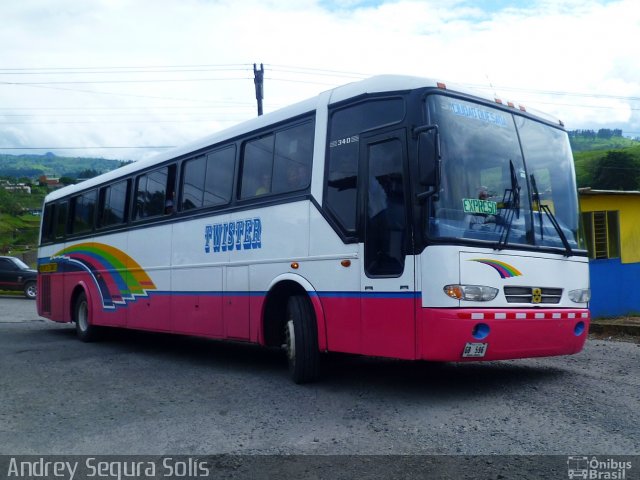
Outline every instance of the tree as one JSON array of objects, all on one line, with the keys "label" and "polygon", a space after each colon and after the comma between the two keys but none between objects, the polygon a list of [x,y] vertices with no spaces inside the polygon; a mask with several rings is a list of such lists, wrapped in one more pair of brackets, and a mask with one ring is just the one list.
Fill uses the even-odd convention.
[{"label": "tree", "polygon": [[61,178],[60,176],[59,182],[64,185],[72,185],[76,183],[76,180],[77,179],[66,176],[62,176]]},{"label": "tree", "polygon": [[605,157],[598,161],[594,169],[593,182],[592,188],[604,190],[638,190],[638,173],[640,170],[640,164],[632,155],[626,152],[618,151],[609,151]]},{"label": "tree", "polygon": [[15,216],[21,213],[22,208],[16,196],[6,190],[2,187],[0,187],[0,213],[6,213]]},{"label": "tree", "polygon": [[94,169],[86,169],[84,170],[76,173],[76,174],[72,176],[76,178],[87,179],[92,178],[97,176],[101,173]]}]

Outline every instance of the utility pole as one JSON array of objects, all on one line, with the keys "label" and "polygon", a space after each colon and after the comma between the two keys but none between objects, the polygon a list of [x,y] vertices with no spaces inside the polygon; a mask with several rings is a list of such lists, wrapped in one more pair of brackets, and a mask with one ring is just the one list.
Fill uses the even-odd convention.
[{"label": "utility pole", "polygon": [[254,76],[254,80],[256,95],[257,104],[258,112],[258,116],[261,116],[263,113],[263,104],[262,104],[264,89],[263,90],[264,76],[264,68],[261,62],[259,71],[256,67],[255,62],[253,66]]}]

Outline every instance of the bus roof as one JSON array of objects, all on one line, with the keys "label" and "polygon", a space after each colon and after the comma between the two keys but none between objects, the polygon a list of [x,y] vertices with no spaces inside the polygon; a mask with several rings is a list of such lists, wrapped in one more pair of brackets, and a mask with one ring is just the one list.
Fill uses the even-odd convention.
[{"label": "bus roof", "polygon": [[[343,85],[321,93],[311,98],[243,122],[205,137],[159,154],[147,159],[135,162],[77,184],[68,186],[52,192],[46,196],[45,201],[51,201],[97,185],[105,183],[174,158],[189,154],[215,144],[282,121],[311,112],[319,108],[344,101],[356,97],[368,94],[405,91],[428,87],[443,88],[447,91],[461,93],[492,102],[496,102],[506,106],[507,102],[500,102],[494,97],[468,88],[458,84],[444,83],[428,78],[398,75],[380,75]],[[526,112],[548,122],[558,125],[563,125],[559,120],[544,113],[527,108]],[[509,101],[508,105],[516,108],[520,106]]]}]

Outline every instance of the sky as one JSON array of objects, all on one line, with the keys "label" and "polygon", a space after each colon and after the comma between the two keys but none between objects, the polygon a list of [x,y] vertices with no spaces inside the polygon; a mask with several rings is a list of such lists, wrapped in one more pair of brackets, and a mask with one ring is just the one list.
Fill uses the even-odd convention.
[{"label": "sky", "polygon": [[563,120],[567,129],[621,128],[627,136],[640,137],[640,6],[636,0],[261,0],[7,0],[0,3],[0,153],[16,154],[53,152],[57,155],[139,160],[229,127],[257,115],[252,64],[264,65],[264,113],[316,95],[328,89],[377,74],[407,74],[462,84],[469,88],[547,112]]}]

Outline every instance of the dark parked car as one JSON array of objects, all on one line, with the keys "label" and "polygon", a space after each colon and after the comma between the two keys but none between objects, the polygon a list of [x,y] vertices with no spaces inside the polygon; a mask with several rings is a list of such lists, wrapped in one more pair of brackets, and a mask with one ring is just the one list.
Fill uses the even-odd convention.
[{"label": "dark parked car", "polygon": [[30,299],[35,299],[37,292],[37,271],[32,269],[21,260],[17,258],[13,257],[0,256],[0,290],[23,291],[25,296]]}]

